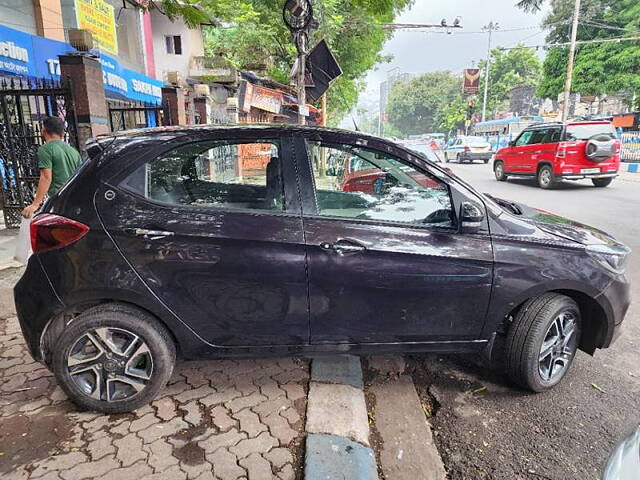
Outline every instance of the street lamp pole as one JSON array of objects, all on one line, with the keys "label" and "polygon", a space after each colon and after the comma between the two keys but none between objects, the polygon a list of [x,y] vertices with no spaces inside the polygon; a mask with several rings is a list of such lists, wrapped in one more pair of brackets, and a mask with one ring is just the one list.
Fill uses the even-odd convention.
[{"label": "street lamp pole", "polygon": [[483,28],[483,30],[488,30],[488,45],[487,58],[485,68],[484,96],[483,100],[482,121],[484,122],[486,119],[487,104],[488,96],[488,87],[489,81],[490,61],[491,50],[492,36],[492,32],[500,27],[498,24],[490,21],[489,25]]},{"label": "street lamp pole", "polygon": [[573,78],[574,65],[575,57],[577,34],[581,4],[581,0],[575,0],[575,5],[571,35],[571,39],[568,62],[565,86],[562,113],[562,123],[566,122],[568,117],[570,96]]}]

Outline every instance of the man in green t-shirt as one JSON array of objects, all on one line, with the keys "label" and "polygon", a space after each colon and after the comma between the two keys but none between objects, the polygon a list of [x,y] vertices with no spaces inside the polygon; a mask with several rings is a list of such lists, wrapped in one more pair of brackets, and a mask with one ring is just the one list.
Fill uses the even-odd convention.
[{"label": "man in green t-shirt", "polygon": [[56,117],[48,117],[42,122],[41,135],[45,142],[37,151],[38,166],[40,170],[40,176],[36,194],[32,203],[23,209],[22,216],[29,219],[42,203],[46,195],[53,195],[62,187],[80,164],[81,158],[78,152],[71,146],[63,141],[65,127],[63,121]]}]

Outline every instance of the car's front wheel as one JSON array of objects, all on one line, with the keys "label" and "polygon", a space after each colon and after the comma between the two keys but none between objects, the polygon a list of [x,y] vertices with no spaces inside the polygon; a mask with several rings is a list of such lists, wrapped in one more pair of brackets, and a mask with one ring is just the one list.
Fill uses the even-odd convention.
[{"label": "car's front wheel", "polygon": [[559,383],[567,373],[578,349],[581,330],[581,320],[580,311],[575,301],[567,296],[555,293],[548,293],[527,301],[515,316],[508,332],[505,344],[505,357],[507,374],[518,385],[536,392],[540,392],[550,389]]},{"label": "car's front wheel", "polygon": [[150,402],[166,384],[172,373],[176,355],[174,342],[165,327],[149,314],[135,308],[119,304],[106,304],[86,311],[76,317],[60,336],[54,349],[52,367],[58,383],[72,401],[81,408],[106,413],[119,413],[132,411]]},{"label": "car's front wheel", "polygon": [[612,183],[613,179],[614,178],[593,178],[592,181],[595,187],[599,188],[603,188],[608,186]]}]

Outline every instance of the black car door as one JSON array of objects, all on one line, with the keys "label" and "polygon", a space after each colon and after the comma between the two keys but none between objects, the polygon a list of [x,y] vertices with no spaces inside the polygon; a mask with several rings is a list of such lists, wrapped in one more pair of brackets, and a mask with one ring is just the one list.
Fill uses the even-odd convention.
[{"label": "black car door", "polygon": [[[407,162],[408,154],[394,154],[385,142],[377,146],[369,140],[344,140],[340,135],[325,134],[298,141],[305,144],[309,161],[300,166],[304,227],[307,249],[309,283],[311,343],[467,342],[477,339],[483,327],[492,285],[493,256],[490,238],[487,231],[477,234],[458,234],[456,210],[463,196],[448,183],[446,176],[438,177]],[[329,157],[347,162],[356,158],[382,173],[375,178],[375,185],[368,185],[365,177],[351,179],[348,191],[330,175],[333,169],[324,170],[324,159]]]},{"label": "black car door", "polygon": [[156,297],[202,338],[211,344],[224,346],[301,344],[309,342],[308,311],[305,254],[299,201],[289,138],[249,133],[234,138],[186,140],[168,146],[162,154],[140,159],[110,181],[105,194],[96,196],[96,207],[104,226],[123,254]]}]

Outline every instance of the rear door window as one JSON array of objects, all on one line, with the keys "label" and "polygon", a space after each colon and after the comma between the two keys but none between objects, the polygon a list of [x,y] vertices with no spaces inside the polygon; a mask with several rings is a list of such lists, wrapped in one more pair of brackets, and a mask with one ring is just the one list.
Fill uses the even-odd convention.
[{"label": "rear door window", "polygon": [[544,143],[544,141],[547,135],[548,129],[537,129],[532,131],[532,134],[527,144],[528,145],[534,145]]},{"label": "rear door window", "polygon": [[281,164],[280,145],[277,140],[261,140],[253,142],[241,142],[211,141],[182,145],[142,165],[125,180],[124,187],[150,200],[171,205],[194,206],[227,209],[285,211],[284,189]]}]

